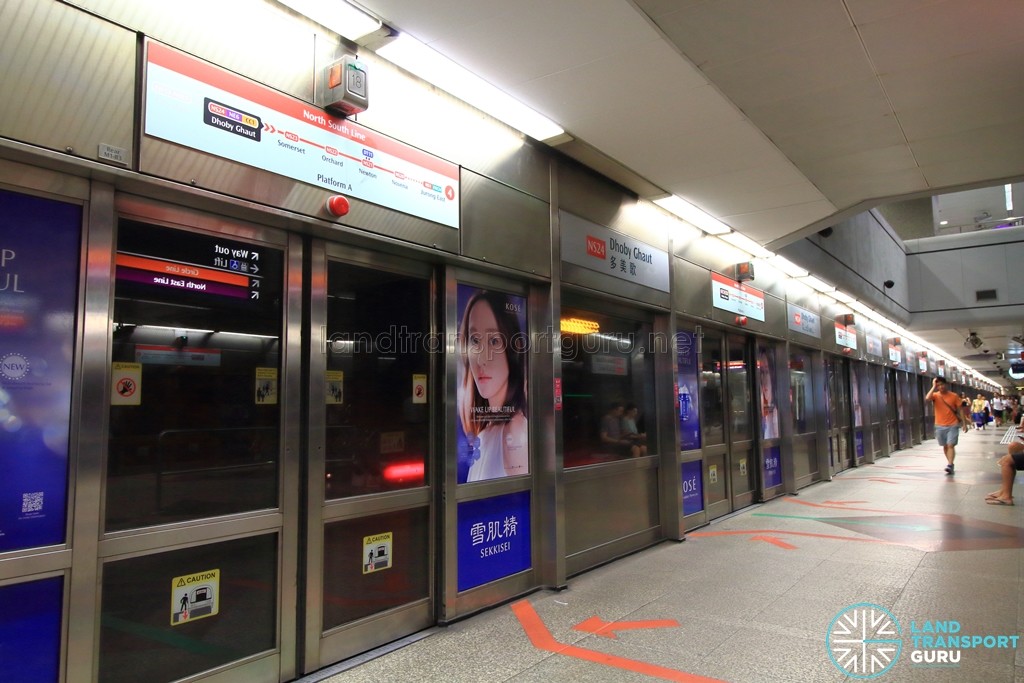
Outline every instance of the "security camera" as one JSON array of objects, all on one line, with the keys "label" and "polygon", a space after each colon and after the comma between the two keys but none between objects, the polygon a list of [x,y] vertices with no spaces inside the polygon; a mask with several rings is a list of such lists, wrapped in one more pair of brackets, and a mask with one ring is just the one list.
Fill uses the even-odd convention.
[{"label": "security camera", "polygon": [[884,280],[883,285],[886,289],[890,289],[894,287],[895,284],[893,280]]},{"label": "security camera", "polygon": [[980,348],[984,343],[982,339],[978,336],[976,332],[971,331],[965,341],[965,347],[976,349]]}]

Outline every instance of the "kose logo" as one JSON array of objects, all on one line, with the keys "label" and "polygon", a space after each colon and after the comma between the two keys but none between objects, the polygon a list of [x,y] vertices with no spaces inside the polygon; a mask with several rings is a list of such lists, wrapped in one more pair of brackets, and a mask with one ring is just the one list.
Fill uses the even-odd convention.
[{"label": "kose logo", "polygon": [[606,243],[602,240],[593,237],[588,235],[586,238],[586,250],[588,255],[593,256],[602,260],[606,258]]}]

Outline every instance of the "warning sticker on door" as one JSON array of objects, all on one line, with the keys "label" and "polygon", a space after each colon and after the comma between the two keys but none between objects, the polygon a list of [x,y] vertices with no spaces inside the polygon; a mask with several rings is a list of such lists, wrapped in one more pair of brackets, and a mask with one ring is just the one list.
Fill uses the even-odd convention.
[{"label": "warning sticker on door", "polygon": [[392,567],[392,545],[393,535],[391,531],[363,538],[363,574],[384,570]]},{"label": "warning sticker on door", "polygon": [[111,405],[141,405],[141,385],[142,367],[141,363],[123,362],[113,362],[112,366],[111,385]]},{"label": "warning sticker on door", "polygon": [[171,584],[171,615],[170,622],[172,626],[182,625],[187,622],[216,615],[219,611],[219,568],[173,578]]},{"label": "warning sticker on door", "polygon": [[325,371],[325,378],[326,385],[325,400],[326,404],[344,404],[344,371]]},{"label": "warning sticker on door", "polygon": [[278,403],[278,372],[277,368],[257,367],[255,379],[255,403],[271,405]]}]

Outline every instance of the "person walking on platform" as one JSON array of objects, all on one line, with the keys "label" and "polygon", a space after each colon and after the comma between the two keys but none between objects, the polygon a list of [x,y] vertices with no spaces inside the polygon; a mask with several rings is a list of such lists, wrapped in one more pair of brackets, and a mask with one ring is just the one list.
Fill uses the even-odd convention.
[{"label": "person walking on platform", "polygon": [[1005,399],[1000,395],[996,395],[991,401],[992,407],[992,411],[995,427],[998,428],[1002,426],[1003,420],[1003,413],[1006,407]]},{"label": "person walking on platform", "polygon": [[992,505],[1001,505],[1010,506],[1014,505],[1012,490],[1016,472],[1024,470],[1024,444],[1018,439],[1008,445],[1007,453],[998,460],[1001,474],[1001,488],[986,495],[986,503]]},{"label": "person walking on platform", "polygon": [[986,410],[987,402],[982,394],[978,394],[972,403],[970,412],[976,429],[985,429],[987,418]]},{"label": "person walking on platform", "polygon": [[961,416],[961,399],[955,393],[950,391],[945,379],[940,377],[935,377],[931,387],[925,396],[925,400],[931,400],[934,405],[934,419],[936,440],[942,447],[948,464],[945,468],[946,475],[954,475],[955,448],[957,444],[962,421]]}]

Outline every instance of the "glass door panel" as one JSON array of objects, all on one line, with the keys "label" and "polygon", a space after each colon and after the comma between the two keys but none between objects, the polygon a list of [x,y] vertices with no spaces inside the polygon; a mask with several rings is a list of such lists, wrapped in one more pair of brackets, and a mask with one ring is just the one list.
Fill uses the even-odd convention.
[{"label": "glass door panel", "polygon": [[246,242],[123,220],[118,229],[112,356],[112,379],[105,515],[107,532],[277,507],[280,427],[279,375],[282,320],[283,251]]},{"label": "glass door panel", "polygon": [[306,562],[307,567],[305,672],[312,671],[434,624],[433,596],[434,570],[432,492],[431,378],[435,352],[445,349],[434,335],[431,268],[376,254],[354,253],[355,263],[331,257],[337,246],[314,244],[312,260],[309,413],[310,451]]},{"label": "glass door panel", "polygon": [[429,411],[426,382],[429,369],[429,282],[383,271],[369,270],[338,262],[328,264],[325,395],[325,479],[327,500],[421,486],[425,485],[429,437]]},{"label": "glass door panel", "polygon": [[298,415],[299,357],[298,335],[289,338],[284,331],[300,329],[301,309],[284,303],[301,295],[298,275],[302,261],[302,243],[275,231],[122,196],[116,200],[122,216],[117,223],[107,439],[102,508],[104,538],[99,545],[99,643],[97,663],[100,681],[145,680],[157,683],[199,676],[207,680],[276,680],[293,676],[295,668],[295,578],[297,574],[298,438],[293,417]]},{"label": "glass door panel", "polygon": [[729,436],[732,464],[730,469],[733,504],[735,510],[753,502],[753,493],[757,485],[757,459],[754,447],[754,433],[755,423],[753,419],[752,362],[748,348],[748,339],[738,336],[729,336],[727,340],[728,351],[727,380],[730,410],[730,425]]}]

